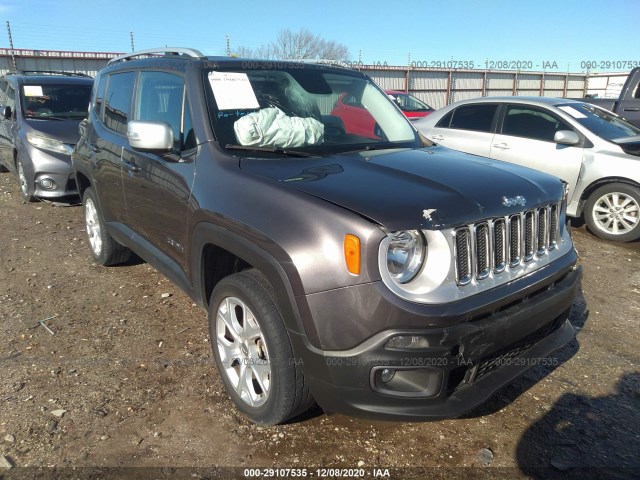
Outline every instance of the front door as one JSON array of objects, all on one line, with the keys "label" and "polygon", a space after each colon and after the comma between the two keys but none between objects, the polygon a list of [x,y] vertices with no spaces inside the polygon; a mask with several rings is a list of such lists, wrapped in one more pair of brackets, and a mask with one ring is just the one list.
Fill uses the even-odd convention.
[{"label": "front door", "polygon": [[553,140],[556,132],[560,130],[573,130],[567,123],[546,109],[520,104],[510,104],[506,106],[501,130],[494,136],[490,154],[491,158],[517,164],[545,172],[557,176],[569,184],[569,199],[571,199],[581,168],[584,152],[582,147],[558,144]]},{"label": "front door", "polygon": [[166,72],[142,71],[139,78],[133,118],[138,121],[165,122],[171,126],[174,136],[174,150],[166,154],[136,151],[128,145],[123,150],[123,184],[128,220],[136,232],[147,242],[151,254],[157,256],[160,263],[167,264],[167,259],[177,264],[181,270],[186,271],[187,227],[191,190],[195,168],[195,140],[193,135],[184,80],[181,76]]}]

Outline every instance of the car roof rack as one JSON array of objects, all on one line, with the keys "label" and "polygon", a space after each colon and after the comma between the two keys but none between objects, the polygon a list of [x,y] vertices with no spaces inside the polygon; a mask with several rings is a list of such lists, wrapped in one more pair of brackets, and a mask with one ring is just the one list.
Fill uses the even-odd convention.
[{"label": "car roof rack", "polygon": [[137,51],[115,57],[108,62],[108,65],[123,61],[127,61],[140,56],[150,56],[163,54],[167,56],[181,56],[179,55],[195,58],[206,58],[200,51],[191,48],[175,47],[165,47],[163,48],[156,48]]},{"label": "car roof rack", "polygon": [[81,72],[74,72],[58,70],[19,70],[17,71],[9,71],[4,75],[30,75],[34,76],[41,75],[53,75],[74,76],[92,78],[88,74]]}]

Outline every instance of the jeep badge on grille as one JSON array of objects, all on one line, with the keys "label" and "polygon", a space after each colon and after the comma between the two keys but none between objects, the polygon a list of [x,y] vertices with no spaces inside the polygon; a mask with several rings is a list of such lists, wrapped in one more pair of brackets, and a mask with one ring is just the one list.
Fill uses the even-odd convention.
[{"label": "jeep badge on grille", "polygon": [[519,195],[515,197],[509,197],[503,196],[502,199],[502,203],[505,207],[509,207],[513,206],[520,205],[524,207],[526,205],[526,201],[525,197]]}]

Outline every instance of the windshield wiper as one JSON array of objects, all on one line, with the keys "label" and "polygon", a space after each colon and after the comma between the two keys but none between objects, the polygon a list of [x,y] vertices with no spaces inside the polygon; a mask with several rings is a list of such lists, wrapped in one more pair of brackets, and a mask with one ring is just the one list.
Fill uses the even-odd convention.
[{"label": "windshield wiper", "polygon": [[51,115],[44,116],[34,115],[30,115],[24,114],[25,118],[35,119],[42,120],[54,120],[59,121],[66,120],[69,118],[65,118],[56,116],[49,116]]},{"label": "windshield wiper", "polygon": [[232,144],[227,144],[224,148],[231,150],[240,150],[247,151],[264,152],[275,153],[293,157],[318,157],[321,155],[301,151],[297,150],[285,149],[281,147],[261,146],[248,146]]},{"label": "windshield wiper", "polygon": [[380,144],[374,144],[362,146],[362,145],[355,147],[351,149],[341,150],[340,153],[364,151],[381,150],[389,149],[410,148],[408,147],[403,147],[395,144],[385,143]]}]

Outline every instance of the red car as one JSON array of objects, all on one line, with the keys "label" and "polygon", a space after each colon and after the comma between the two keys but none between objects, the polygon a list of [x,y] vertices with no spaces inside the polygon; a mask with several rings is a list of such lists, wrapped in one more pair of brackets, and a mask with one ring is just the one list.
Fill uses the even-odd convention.
[{"label": "red car", "polygon": [[[339,117],[344,123],[346,133],[374,139],[380,138],[376,133],[376,127],[374,119],[353,94],[347,92],[342,94],[337,100],[333,109],[331,115]],[[409,119],[421,118],[433,112],[433,108],[411,95],[402,91],[387,90],[385,92],[399,107]]]},{"label": "red car", "polygon": [[414,96],[402,91],[386,90],[385,92],[399,107],[408,118],[421,118],[426,116],[433,112],[434,109]]}]

